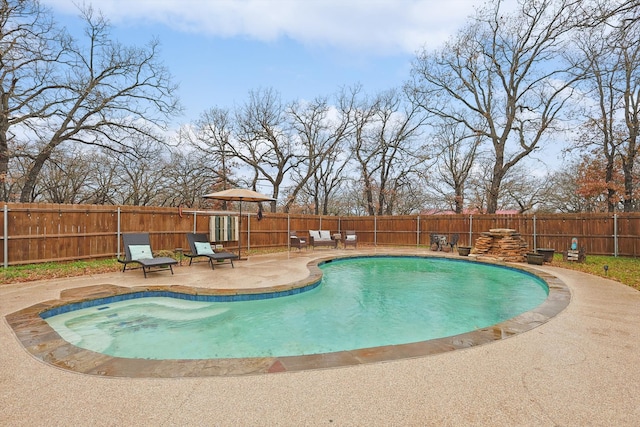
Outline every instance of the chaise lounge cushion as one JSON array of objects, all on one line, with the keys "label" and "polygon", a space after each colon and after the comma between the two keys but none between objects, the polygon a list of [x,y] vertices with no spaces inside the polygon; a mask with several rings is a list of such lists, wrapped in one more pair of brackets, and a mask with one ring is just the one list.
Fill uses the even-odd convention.
[{"label": "chaise lounge cushion", "polygon": [[195,248],[198,255],[213,255],[214,253],[210,243],[206,242],[197,242],[198,241],[194,242],[194,244]]},{"label": "chaise lounge cushion", "polygon": [[144,259],[149,259],[153,258],[153,257],[150,245],[129,245],[129,249],[131,257],[131,261],[136,261]]}]

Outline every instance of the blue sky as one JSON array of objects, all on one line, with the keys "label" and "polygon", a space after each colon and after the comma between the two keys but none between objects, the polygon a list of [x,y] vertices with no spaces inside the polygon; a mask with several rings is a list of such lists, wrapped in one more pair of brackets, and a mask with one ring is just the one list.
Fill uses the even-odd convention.
[{"label": "blue sky", "polygon": [[[422,46],[437,47],[462,26],[475,7],[482,4],[481,0],[148,0],[87,0],[85,4],[91,4],[109,19],[114,28],[113,35],[126,44],[141,45],[157,36],[161,44],[161,59],[180,85],[180,97],[185,108],[185,116],[176,119],[178,124],[194,120],[209,107],[231,107],[244,103],[248,98],[249,91],[262,88],[273,88],[281,94],[284,101],[332,95],[341,87],[362,84],[365,91],[371,93],[399,86],[409,77],[410,63]],[[40,0],[43,4],[51,8],[57,20],[72,29],[81,26],[74,0]]]}]

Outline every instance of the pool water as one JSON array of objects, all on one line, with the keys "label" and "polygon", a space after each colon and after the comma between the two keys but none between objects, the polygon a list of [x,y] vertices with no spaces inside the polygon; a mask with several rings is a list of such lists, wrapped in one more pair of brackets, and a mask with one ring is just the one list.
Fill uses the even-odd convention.
[{"label": "pool water", "polygon": [[513,269],[470,262],[418,257],[364,257],[329,262],[320,266],[324,273],[321,285],[310,291],[286,297],[236,302],[198,302],[165,297],[139,298],[96,306],[53,316],[45,319],[65,340],[80,347],[117,357],[154,359],[198,359],[305,355],[416,342],[463,333],[495,324],[535,308],[547,298],[548,290],[545,283],[535,276]]}]

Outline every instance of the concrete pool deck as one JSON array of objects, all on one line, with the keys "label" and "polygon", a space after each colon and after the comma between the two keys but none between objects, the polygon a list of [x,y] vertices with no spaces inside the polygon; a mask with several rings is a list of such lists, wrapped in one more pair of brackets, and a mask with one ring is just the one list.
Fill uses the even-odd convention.
[{"label": "concrete pool deck", "polygon": [[[36,425],[320,425],[636,425],[640,415],[640,327],[640,293],[619,283],[551,266],[537,267],[565,281],[571,292],[571,302],[565,310],[547,322],[527,332],[484,345],[422,357],[328,369],[262,375],[173,378],[117,378],[86,375],[59,369],[38,360],[26,351],[3,317],[43,301],[59,299],[62,290],[104,284],[130,287],[176,285],[225,289],[269,287],[305,278],[309,273],[306,266],[311,259],[343,254],[356,254],[354,250],[319,249],[250,257],[232,269],[227,265],[211,270],[206,263],[177,267],[173,276],[166,272],[153,273],[145,280],[141,271],[116,272],[93,276],[0,286],[0,314],[2,318],[0,355],[0,425]],[[405,250],[396,253],[434,255],[431,251]],[[374,254],[374,249],[358,249],[358,253]]]}]

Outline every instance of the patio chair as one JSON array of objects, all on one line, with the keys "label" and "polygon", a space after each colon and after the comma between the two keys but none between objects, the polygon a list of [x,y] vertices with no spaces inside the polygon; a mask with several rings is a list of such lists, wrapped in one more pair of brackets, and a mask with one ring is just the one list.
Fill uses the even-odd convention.
[{"label": "patio chair", "polygon": [[190,260],[188,265],[192,264],[194,258],[206,257],[212,269],[214,269],[214,262],[218,263],[222,263],[227,260],[231,263],[232,268],[234,268],[233,260],[238,259],[238,255],[225,251],[217,251],[213,249],[209,241],[208,236],[204,233],[187,233],[187,238],[190,250],[190,253],[184,253]]},{"label": "patio chair", "polygon": [[300,250],[304,248],[305,250],[308,246],[307,240],[298,236],[296,231],[291,231],[290,234],[290,245],[289,250],[291,250],[291,248],[296,248]]},{"label": "patio chair", "polygon": [[439,235],[435,234],[436,233],[431,233],[430,236],[430,247],[432,251],[436,251],[440,250],[440,240]]},{"label": "patio chair", "polygon": [[451,248],[452,253],[454,249],[458,244],[460,236],[459,233],[455,233],[451,235],[449,242]]},{"label": "patio chair", "polygon": [[125,259],[118,259],[119,262],[123,263],[123,273],[130,263],[137,263],[142,267],[145,279],[148,273],[154,269],[154,271],[169,269],[173,275],[172,265],[178,264],[178,261],[170,257],[154,257],[151,247],[148,233],[126,233],[122,235],[124,245]]},{"label": "patio chair", "polygon": [[353,230],[347,230],[345,233],[345,237],[343,243],[345,248],[349,247],[347,246],[352,246],[357,249],[357,236],[355,231]]}]

